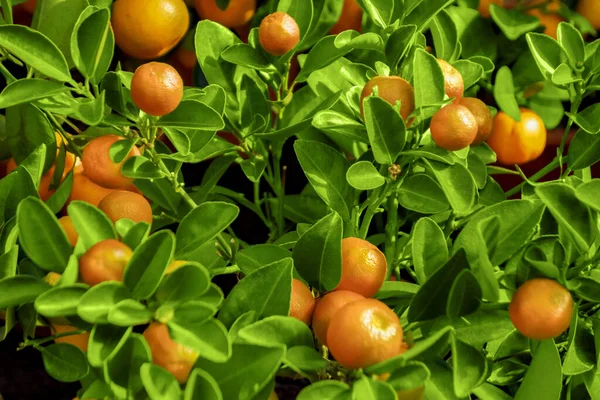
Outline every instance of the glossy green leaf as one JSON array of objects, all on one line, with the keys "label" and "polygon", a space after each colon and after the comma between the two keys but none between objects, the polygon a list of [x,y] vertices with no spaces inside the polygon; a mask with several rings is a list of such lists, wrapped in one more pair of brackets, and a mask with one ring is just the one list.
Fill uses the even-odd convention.
[{"label": "glossy green leaf", "polygon": [[276,245],[268,244],[260,244],[244,248],[236,254],[236,259],[239,269],[246,275],[247,275],[265,266],[283,259],[291,257],[291,252]]},{"label": "glossy green leaf", "polygon": [[441,69],[435,57],[426,52],[424,49],[418,49],[415,54],[413,65],[415,96],[415,108],[433,105],[441,102],[444,98],[444,76]]},{"label": "glossy green leaf", "polygon": [[163,303],[170,302],[183,302],[195,299],[207,292],[210,286],[210,273],[206,268],[197,263],[190,262],[190,264],[182,265],[165,277],[161,283],[155,294],[155,298]]},{"label": "glossy green leaf", "polygon": [[553,340],[545,340],[540,343],[533,355],[533,359],[517,392],[514,398],[516,400],[522,400],[536,398],[559,399],[562,387],[561,359]]},{"label": "glossy green leaf", "polygon": [[327,380],[325,381],[320,381],[306,387],[299,393],[297,400],[310,400],[314,399],[333,400],[349,400],[354,399],[352,389],[347,384],[336,380]]},{"label": "glossy green leaf", "polygon": [[76,200],[70,203],[68,207],[68,213],[79,236],[79,240],[83,243],[85,250],[100,242],[109,239],[117,239],[117,235],[112,222],[106,215],[97,208],[90,204],[85,202]]},{"label": "glossy green leaf", "polygon": [[85,354],[77,347],[71,344],[63,343],[55,343],[43,348],[41,352],[45,368],[49,375],[55,379],[62,382],[75,382],[81,379],[88,373],[89,369]]},{"label": "glossy green leaf", "polygon": [[143,390],[143,383],[139,373],[142,365],[151,362],[152,357],[149,346],[141,334],[132,333],[124,342],[120,343],[119,347],[111,354],[103,366],[104,374],[106,380],[116,397],[127,397],[127,393],[137,394]]},{"label": "glossy green leaf", "polygon": [[508,67],[504,66],[497,72],[494,88],[494,97],[500,108],[503,112],[507,113],[510,117],[516,121],[520,121],[520,110],[515,95],[515,90],[511,71]]},{"label": "glossy green leaf", "polygon": [[95,324],[104,324],[108,323],[108,315],[111,309],[122,300],[131,299],[131,294],[128,288],[120,282],[106,281],[94,286],[83,295],[80,299],[77,309],[78,316],[87,322]]},{"label": "glossy green leaf", "polygon": [[174,376],[169,372],[163,368],[157,365],[149,363],[144,363],[140,369],[140,376],[147,394],[151,400],[178,399],[181,397],[182,393],[178,383]]},{"label": "glossy green leaf", "polygon": [[37,297],[34,304],[37,312],[42,315],[50,318],[54,317],[73,316],[77,315],[77,308],[81,298],[87,290],[88,286],[84,284],[74,284],[72,285],[56,287],[43,293]]},{"label": "glossy green leaf", "polygon": [[0,309],[4,309],[10,307],[32,302],[41,294],[51,289],[50,285],[44,281],[36,277],[28,275],[18,275],[16,276],[10,276],[0,280]]},{"label": "glossy green leaf", "polygon": [[394,400],[398,398],[394,390],[388,383],[369,378],[364,376],[359,380],[353,383],[353,393],[356,398],[368,400]]},{"label": "glossy green leaf", "polygon": [[412,236],[412,257],[415,268],[415,272],[420,283],[424,283],[435,271],[447,261],[448,257],[448,249],[445,236],[441,228],[430,218],[422,218],[418,220],[413,229]]},{"label": "glossy green leaf", "polygon": [[435,214],[449,209],[450,205],[442,189],[437,182],[427,175],[421,173],[410,176],[404,180],[398,190],[399,194],[399,202],[404,208],[424,214]]},{"label": "glossy green leaf", "polygon": [[485,380],[488,367],[485,355],[479,350],[457,339],[452,339],[452,357],[454,390],[457,397],[461,398],[469,396],[473,389],[482,384]]},{"label": "glossy green leaf", "polygon": [[514,41],[524,34],[535,30],[540,25],[540,21],[537,17],[526,14],[519,10],[513,9],[506,9],[496,4],[492,4],[488,7],[492,18],[509,40]]},{"label": "glossy green leaf", "polygon": [[551,77],[560,64],[567,60],[567,56],[564,50],[557,41],[546,35],[537,33],[530,33],[526,36],[529,47],[534,57],[534,59],[541,73],[547,78]]},{"label": "glossy green leaf", "polygon": [[313,346],[313,337],[311,331],[305,323],[292,317],[280,316],[270,316],[243,328],[239,331],[238,336],[246,342],[266,347],[279,346],[286,348],[296,346]]},{"label": "glossy green leaf", "polygon": [[197,368],[191,371],[184,394],[184,400],[202,400],[206,399],[223,400],[223,396],[216,380],[207,372]]},{"label": "glossy green leaf", "polygon": [[24,78],[11,83],[7,85],[0,95],[0,109],[49,97],[65,92],[69,89],[62,84],[57,82],[36,78]]},{"label": "glossy green leaf", "polygon": [[90,365],[96,368],[101,368],[104,362],[122,342],[126,341],[132,331],[132,327],[118,327],[110,325],[94,325],[94,326],[90,333],[87,355]]},{"label": "glossy green leaf", "polygon": [[384,99],[374,96],[369,96],[363,101],[364,107],[365,123],[369,140],[372,148],[375,159],[378,163],[385,165],[393,164],[405,145],[406,137],[406,129],[397,105],[391,105]]},{"label": "glossy green leaf", "polygon": [[85,77],[90,78],[92,83],[100,83],[108,69],[112,60],[114,51],[115,41],[114,35],[110,23],[110,11],[106,8],[101,8],[96,11],[90,12],[88,7],[81,15],[74,28],[71,40],[71,53],[75,64],[78,69]]},{"label": "glossy green leaf", "polygon": [[434,175],[441,187],[448,201],[455,212],[460,214],[468,212],[476,202],[477,195],[476,188],[476,184],[470,172],[461,164],[457,164],[449,166],[435,161],[423,160]]}]

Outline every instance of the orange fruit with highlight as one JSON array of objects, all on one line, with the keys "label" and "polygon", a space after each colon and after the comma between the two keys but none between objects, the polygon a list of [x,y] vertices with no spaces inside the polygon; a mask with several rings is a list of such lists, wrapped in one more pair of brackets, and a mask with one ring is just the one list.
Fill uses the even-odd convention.
[{"label": "orange fruit with highlight", "polygon": [[365,297],[372,297],[377,293],[385,281],[387,273],[387,261],[385,256],[376,246],[365,240],[354,237],[350,237],[342,239],[342,268],[341,279],[338,285],[334,290],[348,290],[359,294]]},{"label": "orange fruit with highlight", "polygon": [[378,96],[394,106],[398,100],[400,102],[400,114],[405,121],[407,121],[408,117],[415,109],[415,105],[414,90],[410,83],[398,76],[379,76],[371,79],[364,87],[362,91],[360,100],[361,114],[364,118],[363,102],[366,97],[372,95],[375,87],[377,86]]},{"label": "orange fruit with highlight", "polygon": [[73,176],[73,184],[70,196],[67,202],[67,205],[76,200],[84,201],[93,205],[98,206],[102,199],[107,195],[116,189],[107,189],[93,182],[84,174],[80,173]]},{"label": "orange fruit with highlight", "polygon": [[153,321],[143,333],[144,337],[148,343],[152,354],[152,362],[170,372],[177,380],[181,384],[185,383],[198,357],[198,353],[191,349],[174,341],[171,337],[167,325]]},{"label": "orange fruit with highlight", "polygon": [[347,290],[340,290],[327,293],[316,301],[316,305],[312,317],[312,328],[315,335],[321,344],[327,346],[327,333],[331,320],[338,311],[346,305],[352,302],[364,299],[364,296]]},{"label": "orange fruit with highlight", "polygon": [[465,107],[456,103],[452,103],[442,108],[436,112],[431,120],[430,127],[431,136],[437,146],[449,151],[458,151],[470,145],[474,141],[477,136],[478,128],[478,122],[474,115]]},{"label": "orange fruit with highlight", "polygon": [[493,119],[491,111],[484,102],[476,98],[462,98],[459,103],[461,105],[467,108],[472,113],[476,120],[478,128],[475,139],[471,145],[478,145],[486,141],[491,134],[493,127]]},{"label": "orange fruit with highlight", "polygon": [[261,22],[259,29],[259,41],[264,50],[270,54],[276,56],[282,56],[294,48],[300,42],[300,29],[295,19],[288,14],[283,12],[275,12],[265,17]]},{"label": "orange fruit with highlight", "polygon": [[[88,331],[80,334],[66,336],[59,338],[53,339],[57,343],[66,343],[71,344],[77,347],[83,351],[83,352],[87,352],[90,335]],[[71,332],[79,330],[78,328],[73,326],[67,325],[53,325],[56,334]]]},{"label": "orange fruit with highlight", "polygon": [[183,0],[116,0],[113,4],[111,22],[117,46],[128,55],[145,60],[158,58],[166,54],[178,44],[188,31],[190,20],[188,8]]},{"label": "orange fruit with highlight", "polygon": [[294,278],[292,282],[291,303],[289,316],[297,319],[309,325],[311,321],[312,316],[315,305],[315,300],[313,295],[309,288],[301,281]]},{"label": "orange fruit with highlight", "polygon": [[131,97],[136,106],[146,113],[153,116],[163,116],[170,113],[175,110],[182,100],[183,94],[183,81],[180,75],[175,68],[168,64],[157,62],[151,62],[142,65],[135,70],[131,83]]},{"label": "orange fruit with highlight", "polygon": [[79,259],[79,273],[81,281],[91,286],[107,281],[122,281],[124,271],[134,252],[126,245],[114,239],[108,239],[97,243],[86,251]]},{"label": "orange fruit with highlight", "polygon": [[534,112],[525,108],[521,108],[521,117],[519,123],[503,112],[498,112],[494,118],[494,123],[491,136],[488,138],[487,143],[496,153],[498,162],[505,165],[520,165],[537,159],[543,152],[546,146],[547,136],[546,128],[542,119]]},{"label": "orange fruit with highlight", "polygon": [[74,226],[70,216],[64,216],[60,218],[59,217],[58,221],[65,233],[71,246],[75,247],[77,243],[79,236]]},{"label": "orange fruit with highlight", "polygon": [[399,354],[403,351],[403,330],[398,317],[388,306],[376,299],[362,299],[348,304],[341,308],[332,318],[327,331],[327,341],[329,350],[337,362],[344,367],[353,369],[368,367],[386,360]]},{"label": "orange fruit with highlight", "polygon": [[574,303],[570,293],[566,288],[554,280],[543,278],[534,278],[521,285],[514,294],[509,305],[509,316],[516,329],[526,337],[536,340],[545,340],[554,338],[560,335],[569,328],[574,308]]},{"label": "orange fruit with highlight", "polygon": [[254,17],[256,10],[256,0],[230,0],[228,7],[224,10],[221,10],[218,6],[215,0],[195,0],[195,6],[200,18],[216,22],[228,28],[236,28],[247,24]]},{"label": "orange fruit with highlight", "polygon": [[600,3],[596,0],[579,0],[577,3],[576,11],[587,19],[596,30],[600,29]]},{"label": "orange fruit with highlight", "polygon": [[454,101],[457,102],[463,97],[464,91],[464,81],[462,76],[460,72],[445,60],[437,59],[438,63],[440,66],[444,76],[445,91],[446,95],[450,98],[454,98]]},{"label": "orange fruit with highlight", "polygon": [[129,157],[141,155],[139,150],[134,146],[122,162],[117,163],[113,161],[110,156],[110,149],[113,144],[126,138],[115,135],[106,135],[92,139],[85,147],[83,151],[82,160],[85,175],[93,182],[105,188],[114,189],[126,189],[132,185],[133,179],[124,176],[121,171],[122,166]]},{"label": "orange fruit with highlight", "polygon": [[101,210],[115,223],[122,218],[126,218],[135,222],[145,222],[152,225],[152,209],[149,202],[142,195],[128,191],[122,190],[116,190],[106,195],[99,204],[98,207]]},{"label": "orange fruit with highlight", "polygon": [[354,30],[358,32],[362,32],[362,16],[363,12],[360,6],[356,0],[344,0],[342,11],[339,19],[330,30],[329,33],[335,35],[347,30]]}]

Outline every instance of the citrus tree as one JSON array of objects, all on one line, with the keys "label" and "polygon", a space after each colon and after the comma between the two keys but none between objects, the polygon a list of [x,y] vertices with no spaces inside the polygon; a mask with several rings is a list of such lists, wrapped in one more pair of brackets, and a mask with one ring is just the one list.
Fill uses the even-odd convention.
[{"label": "citrus tree", "polygon": [[[282,394],[282,382],[297,381],[297,399],[600,399],[600,237],[600,179],[594,179],[593,167],[600,159],[600,110],[595,96],[600,80],[600,41],[595,40],[599,2],[447,0],[251,0],[45,0],[35,1],[1,0],[0,72],[7,83],[0,94],[2,178],[0,182],[0,340],[14,333],[22,335],[21,347],[38,349],[47,373],[57,381],[81,383],[78,399],[273,399]],[[265,226],[268,238],[245,238],[237,232],[239,215],[252,215]],[[249,181],[226,187],[221,178],[234,167]],[[552,160],[529,176],[523,170],[550,150]],[[287,166],[299,165],[307,181],[292,181]],[[518,186],[502,187],[502,176],[519,176]],[[206,167],[198,185],[187,185],[201,166]],[[560,132],[555,148],[548,147],[552,132]],[[234,286],[224,287],[222,276],[233,276]],[[558,179],[541,182],[551,172]]]}]

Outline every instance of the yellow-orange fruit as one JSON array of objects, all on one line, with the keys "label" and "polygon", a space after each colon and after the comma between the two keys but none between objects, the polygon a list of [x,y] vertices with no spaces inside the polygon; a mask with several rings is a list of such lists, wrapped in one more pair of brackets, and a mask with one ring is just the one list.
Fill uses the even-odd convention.
[{"label": "yellow-orange fruit", "polygon": [[472,113],[476,120],[478,128],[476,136],[471,145],[478,145],[486,141],[492,133],[493,125],[493,118],[490,110],[484,102],[476,98],[462,98],[459,104],[467,108]]},{"label": "yellow-orange fruit", "polygon": [[364,296],[347,290],[340,290],[336,291],[330,292],[318,299],[317,299],[312,318],[312,328],[315,335],[321,344],[327,346],[327,331],[332,318],[336,315],[339,310],[346,305],[352,302],[364,299]]},{"label": "yellow-orange fruit", "polygon": [[356,0],[344,0],[341,16],[334,26],[330,30],[330,34],[336,35],[342,32],[351,29],[360,32],[362,31],[362,10],[360,6]]},{"label": "yellow-orange fruit", "polygon": [[139,222],[147,222],[148,224],[152,224],[152,209],[149,202],[141,195],[129,191],[121,190],[116,190],[106,195],[99,204],[98,208],[104,212],[113,222],[117,222],[119,219],[126,218],[138,223]]},{"label": "yellow-orange fruit", "polygon": [[363,102],[366,97],[371,95],[375,86],[378,88],[378,96],[394,106],[398,100],[401,104],[400,113],[405,122],[406,121],[415,108],[414,90],[410,83],[403,79],[397,76],[391,76],[387,77],[383,76],[379,76],[371,79],[364,87],[361,93],[360,105],[361,109],[361,113],[364,117],[363,106]]},{"label": "yellow-orange fruit", "polygon": [[84,201],[93,205],[98,206],[102,199],[107,195],[116,189],[108,189],[94,183],[83,173],[73,175],[73,186],[68,200],[67,205],[75,200]]},{"label": "yellow-orange fruit", "polygon": [[121,171],[122,166],[129,157],[141,155],[139,150],[134,146],[122,162],[116,163],[111,159],[109,151],[112,145],[118,141],[125,139],[123,137],[115,135],[105,135],[93,139],[84,147],[82,158],[83,168],[86,176],[95,183],[105,188],[114,189],[125,189],[132,185],[133,179],[124,176]]},{"label": "yellow-orange fruit", "polygon": [[450,64],[444,60],[438,59],[437,61],[441,68],[444,76],[445,86],[445,91],[446,95],[450,98],[454,98],[456,102],[460,101],[464,93],[464,81],[462,76],[460,72]]},{"label": "yellow-orange fruit", "polygon": [[228,7],[224,10],[221,10],[218,6],[215,0],[195,0],[195,7],[201,19],[211,20],[229,28],[236,28],[247,24],[254,16],[256,9],[256,0],[230,0]]},{"label": "yellow-orange fruit", "polygon": [[77,243],[79,237],[77,232],[74,226],[70,216],[62,216],[58,221],[65,233],[71,246],[75,247]]},{"label": "yellow-orange fruit", "polygon": [[300,29],[295,19],[288,14],[283,12],[275,12],[265,17],[262,21],[259,28],[259,41],[264,50],[269,53],[276,56],[282,56],[294,48],[300,42]]},{"label": "yellow-orange fruit", "polygon": [[359,294],[365,297],[372,297],[377,293],[385,281],[387,272],[387,261],[384,254],[375,246],[367,241],[356,237],[350,237],[342,240],[342,270],[341,279],[335,290],[348,290]]},{"label": "yellow-orange fruit", "polygon": [[289,315],[309,325],[311,321],[312,314],[315,306],[315,300],[313,295],[309,288],[301,281],[294,278],[292,283],[291,302],[290,311]]},{"label": "yellow-orange fruit", "polygon": [[168,64],[156,62],[151,62],[142,65],[135,70],[131,83],[131,96],[133,101],[140,110],[152,116],[163,116],[170,113],[176,109],[182,100],[183,94],[183,80],[175,68]]},{"label": "yellow-orange fruit", "polygon": [[432,138],[438,147],[442,148],[449,151],[455,151],[460,150],[470,145],[475,140],[478,130],[478,124],[476,119],[468,108],[458,104],[452,103],[440,109],[433,117],[430,124],[430,130]]},{"label": "yellow-orange fruit", "polygon": [[[54,339],[55,343],[66,343],[74,345],[79,348],[84,352],[87,352],[89,339],[90,335],[88,331],[80,334],[66,336]],[[68,332],[77,331],[78,328],[68,325],[54,325],[55,334],[59,334]]]},{"label": "yellow-orange fruit", "polygon": [[80,279],[85,283],[91,286],[107,281],[122,281],[123,274],[127,265],[134,252],[126,245],[114,239],[107,239],[96,244],[87,250],[79,259],[79,271]]}]

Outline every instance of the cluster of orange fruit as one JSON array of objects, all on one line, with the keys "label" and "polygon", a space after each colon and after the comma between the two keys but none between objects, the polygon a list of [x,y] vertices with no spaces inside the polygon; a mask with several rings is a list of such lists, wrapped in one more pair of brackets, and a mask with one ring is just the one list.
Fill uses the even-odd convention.
[{"label": "cluster of orange fruit", "polygon": [[[494,117],[485,103],[479,99],[464,97],[464,82],[461,73],[445,60],[437,59],[444,76],[445,94],[453,101],[436,112],[431,120],[430,127],[431,137],[437,146],[449,151],[457,151],[470,146],[475,146],[486,142],[495,152],[500,163],[505,165],[524,164],[534,160],[542,154],[546,146],[546,128],[541,118],[533,111],[522,108],[520,121],[516,121],[504,112],[500,112]],[[361,94],[361,113],[364,99],[373,94],[374,88],[377,87],[377,95],[393,105],[400,101],[400,114],[409,127],[413,121],[409,117],[415,110],[414,90],[409,82],[398,76],[378,76],[371,79],[364,87]]]}]

